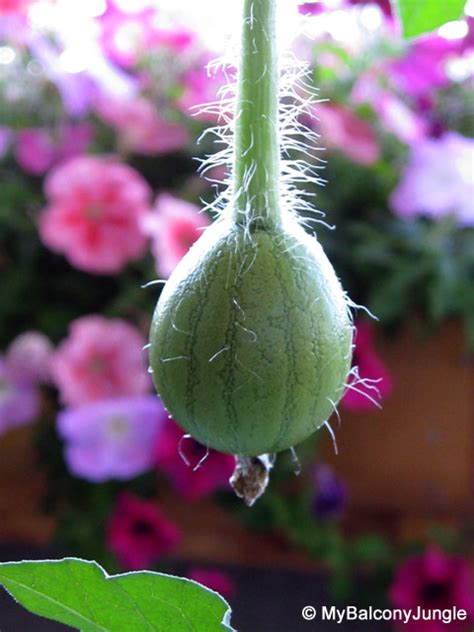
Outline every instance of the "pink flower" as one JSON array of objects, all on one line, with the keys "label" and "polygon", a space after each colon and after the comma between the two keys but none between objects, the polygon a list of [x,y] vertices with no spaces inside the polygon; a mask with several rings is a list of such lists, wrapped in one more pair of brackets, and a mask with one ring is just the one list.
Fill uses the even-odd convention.
[{"label": "pink flower", "polygon": [[109,274],[119,272],[127,262],[141,256],[146,248],[146,238],[140,227],[141,220],[149,210],[150,188],[140,174],[130,167],[111,159],[88,156],[76,158],[55,168],[46,178],[45,191],[49,203],[40,217],[39,225],[40,235],[45,244],[53,250],[64,254],[71,264],[90,273]]},{"label": "pink flower", "polygon": [[125,396],[141,395],[148,392],[151,384],[144,363],[142,352],[144,340],[139,331],[125,321],[118,319],[109,320],[99,315],[88,315],[71,322],[69,337],[62,342],[53,356],[51,369],[53,378],[60,392],[62,402],[68,405],[78,405],[102,399]]},{"label": "pink flower", "polygon": [[143,225],[145,232],[152,238],[152,249],[155,259],[158,273],[167,278],[178,263],[202,233],[202,229],[210,223],[208,217],[199,213],[198,207],[188,202],[179,199],[169,194],[163,193],[157,197],[154,211],[145,218]]},{"label": "pink flower", "polygon": [[39,413],[40,401],[37,389],[32,385],[28,383],[19,381],[12,375],[4,358],[0,356],[0,434],[5,431],[11,428],[21,426],[33,422]]},{"label": "pink flower", "polygon": [[348,109],[340,105],[325,105],[319,104],[316,113],[319,119],[319,127],[323,142],[329,146],[340,150],[353,161],[365,165],[371,165],[379,159],[379,147],[376,135],[371,126]]},{"label": "pink flower", "polygon": [[180,82],[182,87],[183,92],[176,102],[181,111],[188,116],[192,115],[202,120],[212,122],[217,119],[217,114],[210,112],[199,112],[200,107],[219,100],[219,91],[227,82],[224,74],[221,69],[215,69],[208,71],[206,67],[206,60],[203,59],[199,67],[189,69],[181,78]]},{"label": "pink flower", "polygon": [[146,472],[152,467],[154,460],[154,446],[167,417],[164,407],[156,396],[146,396],[111,399],[63,410],[59,415],[57,421],[58,432],[65,443],[65,458],[70,471],[76,476],[95,482],[101,482],[112,479],[126,480]]},{"label": "pink flower", "polygon": [[160,24],[158,10],[153,7],[146,7],[141,10],[126,12],[109,1],[108,11],[100,18],[101,33],[100,38],[102,46],[109,57],[119,64],[127,68],[134,65],[144,54],[148,54],[158,47],[162,46],[170,49],[177,54],[183,53],[195,41],[195,34],[190,30],[183,28],[165,28]]},{"label": "pink flower", "polygon": [[448,57],[459,52],[461,45],[460,41],[445,39],[433,33],[414,40],[406,55],[390,63],[387,68],[386,74],[398,90],[405,94],[418,98],[429,95],[433,89],[438,89],[450,84],[445,71],[445,63]]},{"label": "pink flower", "polygon": [[423,215],[439,218],[451,213],[455,214],[462,225],[474,225],[474,174],[473,170],[474,152],[474,139],[464,137],[454,132],[449,132],[438,138],[427,138],[412,146],[408,164],[402,174],[401,180],[390,199],[391,206],[398,215],[408,217]]},{"label": "pink flower", "polygon": [[59,129],[54,131],[44,128],[25,129],[19,132],[16,136],[15,156],[19,165],[26,173],[37,176],[43,175],[57,162],[68,159],[81,154],[86,150],[93,137],[94,131],[90,125],[84,123],[72,124],[63,124]]},{"label": "pink flower", "polygon": [[161,557],[174,548],[180,539],[180,533],[177,526],[166,518],[160,509],[155,503],[141,499],[125,491],[118,498],[114,512],[109,518],[106,529],[107,546],[113,552],[123,567],[128,570],[138,570],[146,568],[159,561]]},{"label": "pink flower", "polygon": [[390,598],[392,605],[396,608],[416,610],[418,606],[426,611],[451,609],[455,607],[467,611],[467,621],[453,621],[449,626],[441,621],[411,621],[402,628],[408,632],[441,632],[449,627],[449,630],[463,632],[466,628],[466,623],[474,622],[474,569],[468,561],[459,556],[446,554],[436,548],[430,548],[422,554],[412,556],[403,561],[395,572],[395,576],[390,591]]},{"label": "pink flower", "polygon": [[52,343],[44,334],[34,331],[28,331],[15,338],[11,343],[8,348],[6,360],[11,375],[18,381],[24,383],[35,384],[41,382],[47,382],[50,377],[50,367],[52,356],[54,351]]},{"label": "pink flower", "polygon": [[34,0],[0,0],[0,16],[7,14],[20,14],[25,13],[29,6]]},{"label": "pink flower", "polygon": [[235,587],[234,583],[228,574],[218,569],[212,568],[203,568],[197,567],[190,570],[187,577],[218,593],[228,600],[232,597],[235,591]]},{"label": "pink flower", "polygon": [[103,96],[97,101],[96,108],[101,117],[118,131],[120,145],[126,149],[143,154],[159,154],[181,149],[187,145],[190,139],[186,128],[178,123],[166,120],[161,117],[152,103],[143,97],[139,97],[132,99],[119,99]]},{"label": "pink flower", "polygon": [[39,128],[37,129],[25,129],[17,133],[16,137],[15,156],[18,163],[25,172],[32,175],[42,175],[48,171],[55,161],[56,155],[56,149],[52,138],[48,130]]},{"label": "pink flower", "polygon": [[[341,401],[342,405],[349,410],[356,411],[368,411],[373,409],[380,393],[382,399],[390,395],[393,389],[393,379],[388,369],[377,354],[374,343],[374,326],[367,322],[359,322],[356,327],[355,346],[353,361],[353,365],[359,369],[357,377],[353,375],[349,378],[348,387]],[[364,385],[364,380],[368,381]]]},{"label": "pink flower", "polygon": [[[209,496],[217,490],[228,487],[230,478],[235,467],[235,460],[233,456],[210,449],[206,457],[206,448],[192,438],[182,439],[184,433],[174,422],[169,421],[158,438],[155,448],[155,460],[157,469],[165,473],[176,491],[184,498],[188,500],[197,500]],[[181,454],[187,459],[189,465],[185,463]],[[194,468],[204,459],[197,469]]]}]

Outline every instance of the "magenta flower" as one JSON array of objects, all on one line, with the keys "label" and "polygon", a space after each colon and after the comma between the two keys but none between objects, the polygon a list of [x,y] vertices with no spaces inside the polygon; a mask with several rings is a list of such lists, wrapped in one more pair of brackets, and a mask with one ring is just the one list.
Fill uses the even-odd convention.
[{"label": "magenta flower", "polygon": [[155,503],[141,499],[125,491],[119,496],[113,513],[108,520],[106,530],[107,545],[111,552],[115,554],[121,565],[128,570],[138,570],[146,568],[154,564],[177,545],[180,539],[181,535],[177,526],[165,517],[161,510]]},{"label": "magenta flower", "polygon": [[196,240],[200,237],[202,230],[210,223],[208,217],[200,213],[198,207],[188,202],[179,199],[167,193],[163,193],[157,197],[154,210],[145,219],[143,225],[145,232],[152,238],[152,249],[156,262],[156,267],[159,274],[165,277],[169,276],[175,267]]},{"label": "magenta flower", "polygon": [[56,156],[56,149],[49,130],[39,128],[37,129],[25,129],[17,133],[16,137],[15,154],[15,158],[19,165],[26,173],[37,176],[42,175],[48,171],[54,163]]},{"label": "magenta flower", "polygon": [[105,274],[117,273],[130,261],[144,254],[146,247],[146,238],[139,224],[149,210],[150,188],[140,174],[130,167],[111,159],[88,156],[76,158],[55,168],[46,178],[45,191],[49,203],[40,216],[39,225],[40,235],[45,244],[54,251],[64,254],[71,264],[78,268],[92,273]]},{"label": "magenta flower", "polygon": [[10,374],[19,382],[31,384],[35,384],[43,382],[48,382],[50,378],[50,369],[51,361],[54,350],[52,343],[44,334],[36,331],[28,331],[15,338],[8,347],[6,361]]},{"label": "magenta flower", "polygon": [[446,59],[460,51],[460,42],[455,40],[448,40],[435,34],[429,34],[414,41],[406,55],[390,63],[386,70],[386,75],[400,92],[416,98],[430,95],[433,89],[439,89],[449,84],[449,80],[445,70]]},{"label": "magenta flower", "polygon": [[192,115],[202,120],[212,122],[216,121],[218,115],[214,112],[208,111],[200,111],[201,106],[205,106],[211,103],[218,101],[220,89],[228,83],[222,69],[218,68],[208,71],[206,67],[206,60],[202,59],[199,67],[192,68],[185,72],[180,80],[182,92],[176,103],[183,113],[189,116]]},{"label": "magenta flower", "polygon": [[316,125],[322,136],[322,142],[326,143],[329,147],[338,149],[354,162],[370,166],[378,160],[380,151],[376,135],[370,124],[361,119],[348,109],[341,105],[325,105],[319,104],[316,113],[319,120]]},{"label": "magenta flower", "polygon": [[143,55],[148,54],[159,47],[166,47],[176,54],[183,54],[195,40],[195,34],[191,31],[182,27],[178,28],[164,27],[160,22],[158,10],[154,7],[146,7],[140,10],[131,10],[126,12],[112,2],[109,2],[108,9],[99,20],[101,29],[100,39],[102,47],[109,57],[123,67],[129,68],[138,62]]},{"label": "magenta flower", "polygon": [[152,103],[143,97],[139,97],[131,99],[119,99],[103,96],[97,101],[96,108],[102,119],[118,131],[120,146],[131,151],[147,155],[167,153],[185,147],[189,141],[187,129],[178,123],[166,120],[160,116]]},{"label": "magenta flower", "polygon": [[312,507],[314,515],[321,520],[339,518],[343,512],[347,503],[348,495],[348,491],[347,486],[343,480],[339,478],[330,466],[323,464],[315,466],[313,476],[316,487],[316,491],[313,498]]},{"label": "magenta flower", "polygon": [[456,215],[460,224],[468,226],[474,225],[474,173],[473,169],[474,159],[474,139],[464,137],[454,132],[449,132],[438,138],[426,138],[412,147],[408,164],[402,174],[401,180],[390,199],[391,206],[398,215],[405,217],[411,217],[419,215],[426,215],[436,219],[452,213]]},{"label": "magenta flower", "polygon": [[24,129],[16,134],[15,156],[19,165],[26,173],[37,176],[43,175],[57,162],[71,158],[85,152],[93,136],[93,128],[87,124],[64,124],[54,134],[51,130],[44,128]]},{"label": "magenta flower", "polygon": [[205,568],[197,567],[190,570],[188,574],[189,578],[218,593],[228,600],[232,597],[235,592],[235,585],[228,573],[216,568]]},{"label": "magenta flower", "polygon": [[235,460],[233,456],[210,449],[207,451],[205,447],[191,438],[183,438],[183,432],[174,422],[169,421],[158,438],[155,448],[155,462],[158,470],[165,473],[174,489],[184,498],[188,500],[197,500],[209,496],[219,489],[228,488],[229,484],[229,479],[235,467]]},{"label": "magenta flower", "polygon": [[144,365],[142,350],[144,339],[138,330],[123,320],[117,319],[110,320],[98,315],[89,315],[79,318],[71,323],[68,337],[61,344],[53,356],[51,364],[52,377],[58,388],[63,403],[74,406],[98,400],[126,396],[142,395],[149,391],[151,382]]},{"label": "magenta flower", "polygon": [[0,16],[5,15],[12,14],[24,14],[33,0],[0,0]]},{"label": "magenta flower", "polygon": [[357,371],[352,371],[348,381],[348,387],[341,401],[342,406],[353,411],[368,411],[374,408],[378,399],[387,397],[393,391],[393,379],[391,373],[377,354],[374,341],[374,326],[367,322],[359,322],[356,327],[355,344],[353,359],[353,364]]},{"label": "magenta flower", "polygon": [[26,382],[20,382],[12,375],[4,358],[0,356],[0,434],[11,428],[25,425],[34,421],[39,412],[40,402],[38,391],[34,386]]},{"label": "magenta flower", "polygon": [[68,408],[59,413],[57,420],[58,433],[65,443],[65,458],[69,469],[75,476],[95,482],[101,482],[112,479],[126,480],[139,475],[150,469],[154,462],[154,446],[163,426],[166,414],[160,400],[155,396],[120,398],[97,402],[73,408]]},{"label": "magenta flower", "polygon": [[403,561],[395,572],[395,576],[390,591],[390,599],[393,607],[398,608],[415,610],[419,607],[427,611],[451,609],[454,607],[465,610],[467,614],[467,621],[453,621],[448,625],[440,621],[411,621],[402,628],[408,632],[441,632],[446,629],[462,632],[466,629],[466,623],[474,622],[474,570],[471,564],[460,556],[446,554],[436,548],[431,548],[421,554],[410,557]]}]

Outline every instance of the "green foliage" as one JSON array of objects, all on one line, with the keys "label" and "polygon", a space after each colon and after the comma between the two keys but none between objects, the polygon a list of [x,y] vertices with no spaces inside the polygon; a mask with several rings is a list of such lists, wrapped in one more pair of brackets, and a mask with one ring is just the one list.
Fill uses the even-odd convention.
[{"label": "green foliage", "polygon": [[230,608],[222,597],[198,584],[187,579],[146,571],[110,576],[96,563],[72,558],[62,560],[12,563],[0,564],[0,583],[26,608],[34,613],[75,627],[84,632],[115,632],[120,629],[129,632],[188,632],[202,632],[233,631],[229,624]]},{"label": "green foliage", "polygon": [[392,0],[392,2],[401,22],[403,35],[407,38],[415,37],[422,34],[433,30],[450,21],[457,20],[462,16],[465,0]]}]

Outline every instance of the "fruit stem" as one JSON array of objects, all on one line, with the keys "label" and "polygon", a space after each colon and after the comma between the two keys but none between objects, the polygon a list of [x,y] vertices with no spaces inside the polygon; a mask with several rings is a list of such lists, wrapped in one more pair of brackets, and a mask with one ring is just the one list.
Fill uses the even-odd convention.
[{"label": "fruit stem", "polygon": [[233,218],[235,223],[247,226],[253,222],[272,227],[281,222],[280,196],[280,142],[279,119],[279,83],[280,75],[276,37],[276,8],[277,0],[244,0],[244,8],[240,62],[239,66],[237,98],[235,108],[234,203]]}]

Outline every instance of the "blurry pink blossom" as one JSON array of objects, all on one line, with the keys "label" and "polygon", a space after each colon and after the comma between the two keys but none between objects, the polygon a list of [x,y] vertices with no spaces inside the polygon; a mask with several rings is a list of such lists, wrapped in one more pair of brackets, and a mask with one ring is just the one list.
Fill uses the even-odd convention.
[{"label": "blurry pink blossom", "polygon": [[100,39],[103,49],[109,57],[119,64],[127,68],[134,65],[143,55],[148,54],[158,47],[163,46],[169,48],[174,52],[178,54],[186,50],[194,41],[195,37],[194,33],[184,28],[172,28],[164,27],[160,22],[158,10],[154,7],[145,7],[135,11],[123,11],[121,7],[109,1],[107,11],[101,16],[99,21],[101,30]]},{"label": "blurry pink blossom", "polygon": [[371,165],[379,159],[379,147],[376,135],[370,124],[356,116],[353,112],[341,105],[327,105],[319,104],[315,112],[320,121],[315,124],[322,136],[322,142],[331,147],[338,149],[355,162],[365,165]]},{"label": "blurry pink blossom", "polygon": [[474,569],[469,561],[457,555],[446,554],[436,548],[431,548],[421,554],[415,555],[403,560],[396,571],[389,595],[392,607],[416,611],[419,606],[428,616],[428,610],[432,613],[434,609],[451,610],[455,607],[459,610],[465,610],[467,614],[467,621],[455,620],[448,625],[441,620],[412,620],[399,628],[409,632],[442,632],[446,630],[462,632],[468,628],[470,623],[474,622]]},{"label": "blurry pink blossom", "polygon": [[118,319],[110,320],[98,315],[88,315],[73,321],[70,325],[69,337],[62,342],[53,356],[51,364],[52,377],[60,392],[62,402],[68,405],[78,405],[102,399],[125,396],[141,395],[149,391],[151,382],[144,365],[142,350],[144,339],[137,329],[125,321]]},{"label": "blurry pink blossom", "polygon": [[20,382],[34,384],[49,381],[50,375],[50,366],[54,348],[49,338],[40,332],[34,331],[28,331],[16,337],[10,344],[7,351],[6,361],[11,375]]},{"label": "blurry pink blossom", "polygon": [[408,217],[423,215],[439,218],[451,213],[456,215],[461,225],[474,225],[474,139],[464,137],[454,132],[449,132],[438,138],[427,138],[412,146],[408,164],[402,174],[401,180],[390,199],[391,206],[398,215]]},{"label": "blurry pink blossom", "polygon": [[180,539],[181,535],[177,526],[166,518],[156,503],[141,499],[128,492],[123,492],[118,498],[114,511],[107,523],[106,533],[107,545],[110,551],[115,554],[122,567],[128,570],[138,570],[147,568],[159,561],[161,557],[174,548]]},{"label": "blurry pink blossom", "polygon": [[235,591],[235,585],[228,573],[216,568],[205,568],[197,567],[190,570],[188,574],[189,578],[218,593],[226,599],[229,600],[233,595]]},{"label": "blurry pink blossom", "polygon": [[178,263],[202,233],[202,229],[210,223],[208,217],[200,213],[198,207],[188,202],[179,199],[167,193],[158,195],[153,212],[146,216],[143,223],[144,231],[152,238],[152,249],[155,259],[158,273],[167,278]]},{"label": "blurry pink blossom", "polygon": [[152,103],[148,100],[142,97],[130,99],[118,99],[102,95],[96,103],[96,110],[103,120],[115,128],[119,134],[119,143],[125,149],[144,154],[159,154],[181,149],[187,145],[190,139],[186,128],[180,124],[161,117]]},{"label": "blurry pink blossom", "polygon": [[[355,346],[353,357],[353,365],[358,368],[357,376],[351,375],[348,381],[348,387],[341,401],[342,406],[349,410],[356,411],[368,411],[374,408],[378,399],[387,397],[393,391],[393,379],[389,370],[377,354],[374,339],[375,329],[373,325],[367,322],[361,321],[356,325]],[[368,381],[364,385],[364,380]]]},{"label": "blurry pink blossom", "polygon": [[49,203],[40,216],[39,225],[40,235],[45,244],[53,250],[64,254],[71,264],[90,273],[109,274],[119,272],[128,261],[138,258],[145,252],[147,240],[140,227],[141,219],[149,212],[150,188],[141,175],[130,167],[115,160],[102,157],[85,156],[76,158],[58,166],[49,174],[45,183],[45,193]]},{"label": "blurry pink blossom", "polygon": [[448,58],[460,52],[461,44],[460,40],[448,40],[433,33],[414,40],[405,55],[398,59],[389,63],[386,68],[386,76],[399,91],[415,98],[427,96],[435,89],[439,89],[449,84],[449,79],[445,71],[445,65]]},{"label": "blurry pink blossom", "polygon": [[[183,497],[188,500],[197,500],[209,496],[217,490],[229,487],[229,479],[235,467],[235,458],[231,455],[221,453],[211,449],[207,451],[205,447],[190,437],[183,438],[183,431],[172,421],[168,421],[158,439],[155,448],[155,461],[157,469],[166,474],[175,490]],[[185,463],[183,456],[187,460],[189,464]]]},{"label": "blurry pink blossom", "polygon": [[42,175],[48,171],[54,163],[56,156],[56,149],[53,140],[49,131],[41,128],[35,129],[25,129],[17,133],[16,137],[15,154],[16,159],[21,168],[27,173],[33,175]]},{"label": "blurry pink blossom", "polygon": [[154,460],[154,446],[167,416],[163,406],[157,396],[147,395],[136,397],[121,397],[114,399],[100,401],[77,407],[64,409],[59,414],[57,420],[58,433],[65,443],[65,459],[72,474],[94,482],[101,482],[112,479],[126,480],[144,473],[152,467]]},{"label": "blurry pink blossom", "polygon": [[53,165],[62,160],[71,158],[85,152],[94,134],[92,126],[84,123],[62,125],[57,131],[44,128],[38,128],[24,129],[16,134],[15,156],[19,165],[26,173],[37,176],[44,175]]},{"label": "blurry pink blossom", "polygon": [[0,434],[9,429],[27,424],[34,421],[39,412],[40,401],[38,392],[34,385],[25,382],[21,382],[17,380],[16,376],[13,376],[4,358],[0,356]]},{"label": "blurry pink blossom", "polygon": [[181,78],[182,94],[177,100],[177,104],[181,111],[188,116],[192,115],[202,120],[211,122],[217,120],[217,114],[210,111],[200,111],[201,106],[205,106],[219,101],[219,91],[228,82],[221,68],[217,67],[208,70],[206,66],[208,60],[203,59],[198,67],[189,69]]},{"label": "blurry pink blossom", "polygon": [[15,14],[22,14],[26,12],[30,4],[32,4],[33,0],[0,0],[0,18],[2,15]]}]

